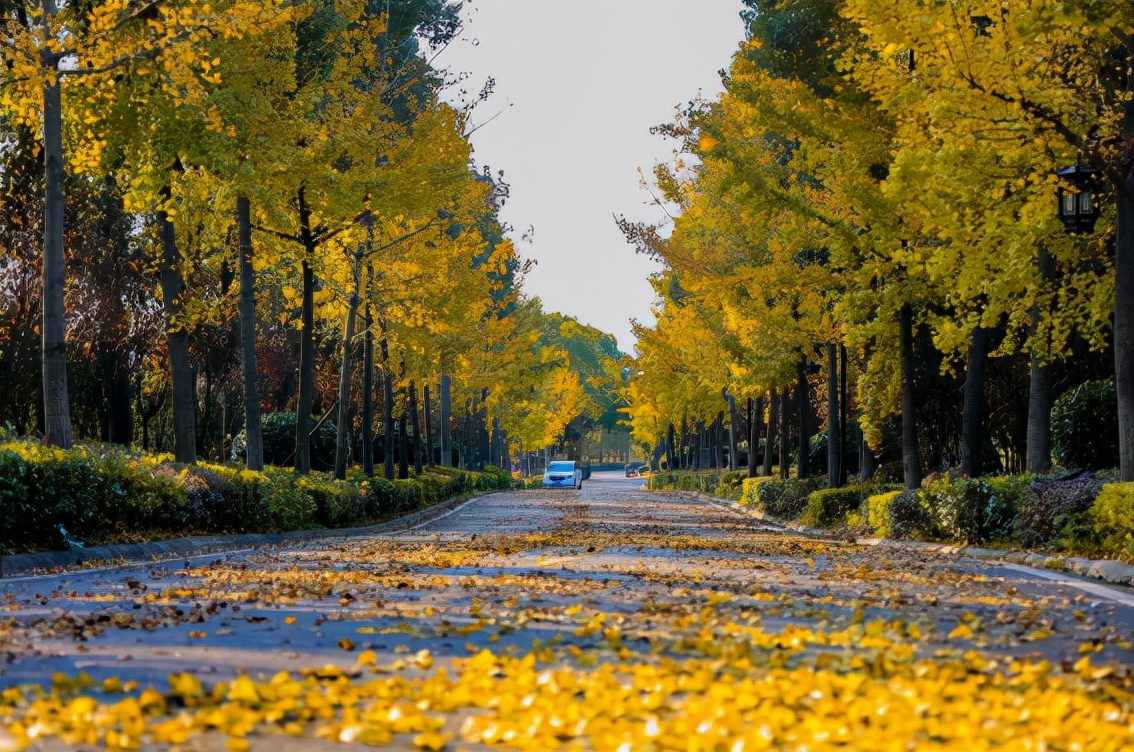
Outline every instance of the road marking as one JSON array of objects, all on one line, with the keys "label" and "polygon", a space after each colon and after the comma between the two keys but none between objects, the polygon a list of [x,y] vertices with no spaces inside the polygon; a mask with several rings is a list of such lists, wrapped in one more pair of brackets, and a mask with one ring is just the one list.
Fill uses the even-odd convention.
[{"label": "road marking", "polygon": [[474,502],[485,496],[477,496],[438,516],[402,530],[396,531],[392,531],[386,535],[394,535],[415,530],[443,519],[458,512]]},{"label": "road marking", "polygon": [[1119,591],[1113,586],[1069,577],[1063,573],[1058,573],[1013,563],[1004,563],[1002,567],[1084,591],[1093,595],[1128,606],[1134,607],[1134,595]]},{"label": "road marking", "polygon": [[72,579],[84,575],[111,572],[124,572],[135,569],[156,566],[172,562],[182,562],[208,558],[221,559],[236,555],[257,553],[257,549],[243,548],[244,549],[225,550],[209,553],[176,556],[143,561],[135,560],[95,567],[72,569],[60,572],[46,572],[37,574],[14,577],[6,577],[0,580],[0,586],[12,583],[39,581],[52,578]]}]

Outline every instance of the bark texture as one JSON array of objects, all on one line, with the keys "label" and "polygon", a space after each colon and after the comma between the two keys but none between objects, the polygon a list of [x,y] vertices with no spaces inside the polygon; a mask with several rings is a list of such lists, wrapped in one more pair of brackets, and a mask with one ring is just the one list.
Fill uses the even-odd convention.
[{"label": "bark texture", "polygon": [[[69,408],[69,396],[66,359],[64,290],[65,276],[64,236],[64,213],[65,209],[60,87],[57,83],[43,90],[43,139],[46,179],[44,226],[44,249],[42,273],[42,373],[45,439],[49,444],[63,448],[70,448],[72,444],[72,431]],[[45,0],[43,7],[48,22],[55,14],[54,0]],[[52,56],[45,65],[56,66],[58,60]]]},{"label": "bark texture", "polygon": [[250,203],[248,198],[241,196],[237,201],[238,239],[240,254],[240,292],[239,307],[245,413],[246,463],[247,470],[263,470],[264,462],[260,401],[258,390],[258,367],[256,345],[255,306],[254,292],[255,288],[255,272],[252,264],[253,250],[251,235]]},{"label": "bark texture", "polygon": [[915,367],[913,344],[913,317],[912,308],[907,304],[899,310],[899,337],[902,380],[902,431],[901,440],[904,477],[906,488],[912,490],[920,487],[922,478],[921,460],[918,446],[915,415],[915,396],[914,389]]}]

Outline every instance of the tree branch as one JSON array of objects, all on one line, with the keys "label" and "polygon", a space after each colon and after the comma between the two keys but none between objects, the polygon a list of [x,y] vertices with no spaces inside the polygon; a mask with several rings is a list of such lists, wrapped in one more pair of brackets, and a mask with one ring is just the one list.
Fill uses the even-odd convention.
[{"label": "tree branch", "polygon": [[272,235],[281,239],[290,241],[298,244],[302,244],[302,239],[298,236],[289,234],[269,228],[253,224],[251,229],[261,232]]}]

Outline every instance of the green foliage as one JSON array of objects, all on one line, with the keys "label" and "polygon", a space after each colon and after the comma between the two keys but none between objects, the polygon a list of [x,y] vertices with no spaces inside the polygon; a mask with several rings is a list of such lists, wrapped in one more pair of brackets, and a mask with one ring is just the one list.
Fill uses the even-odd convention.
[{"label": "green foliage", "polygon": [[361,520],[365,517],[365,501],[357,484],[350,482],[342,482],[312,474],[300,478],[295,485],[312,499],[315,509],[315,520],[321,525],[329,527],[343,526]]},{"label": "green foliage", "polygon": [[1054,478],[1045,478],[1034,480],[1023,497],[1014,526],[1014,538],[1023,546],[1029,548],[1054,544],[1061,539],[1077,537],[1074,531],[1084,527],[1089,531],[1090,524],[1088,512],[1103,488],[1103,481],[1093,477],[1062,480]]},{"label": "green foliage", "polygon": [[1084,383],[1060,396],[1053,405],[1051,416],[1051,431],[1054,458],[1064,467],[1094,470],[1116,467],[1119,463],[1118,428],[1116,407],[1117,401],[1114,380]]},{"label": "green foliage", "polygon": [[904,539],[927,540],[939,537],[940,533],[933,523],[928,510],[919,497],[919,493],[915,491],[903,490],[890,500],[888,509],[889,513],[888,528],[890,536],[896,539]]},{"label": "green foliage", "polygon": [[723,472],[720,474],[715,494],[717,497],[739,501],[742,497],[744,489],[744,483],[748,478],[747,471],[741,470]]},{"label": "green foliage", "polygon": [[733,471],[710,470],[698,471],[663,471],[649,475],[645,488],[652,490],[681,490],[702,493],[724,499],[741,500],[744,494],[744,485],[748,479],[746,471],[739,470]]},{"label": "green foliage", "polygon": [[801,515],[807,506],[809,495],[825,486],[826,478],[811,477],[802,479],[773,480],[757,485],[758,504],[762,511],[770,516],[782,519],[796,519]]},{"label": "green foliage", "polygon": [[759,507],[758,490],[761,485],[775,480],[774,476],[757,476],[744,478],[742,482],[742,491],[740,499],[741,506],[748,507]]},{"label": "green foliage", "polygon": [[[264,456],[264,462],[269,465],[284,467],[291,466],[294,461],[296,422],[295,413],[285,412],[273,412],[262,415],[262,425]],[[336,430],[332,421],[327,420],[311,435],[311,453],[312,469],[320,471],[329,471],[333,469],[336,447]],[[243,459],[245,450],[245,435],[242,431],[233,438],[233,459]]]},{"label": "green foliage", "polygon": [[130,542],[195,534],[270,532],[364,524],[440,502],[463,493],[510,487],[510,477],[497,467],[478,473],[442,468],[431,469],[418,478],[391,482],[359,476],[340,482],[321,472],[302,476],[277,467],[260,472],[211,463],[185,465],[150,456],[135,457],[117,450],[101,450],[97,454],[84,447],[66,451],[25,443],[0,444],[0,551],[62,550],[74,545]]},{"label": "green foliage", "polygon": [[1089,538],[1079,537],[1079,547],[1089,550],[1097,550],[1105,555],[1128,561],[1134,561],[1134,482],[1108,484],[1103,487],[1090,510],[1089,515],[1093,529],[1093,535]]},{"label": "green foliage", "polygon": [[930,483],[920,492],[919,497],[929,514],[935,528],[953,539],[973,543],[983,543],[1007,538],[1013,530],[1017,512],[1031,479],[1030,475],[964,479],[953,481],[946,477]]},{"label": "green foliage", "polygon": [[273,490],[269,476],[263,473],[240,468],[202,462],[193,467],[190,472],[205,479],[210,489],[221,487],[217,479],[228,485],[227,491],[222,493],[224,500],[223,506],[215,511],[211,521],[212,527],[211,532],[242,533],[256,532],[263,529],[264,523],[269,517],[269,501]]},{"label": "green foliage", "polygon": [[804,524],[815,527],[826,528],[835,527],[845,522],[848,513],[858,508],[873,487],[859,486],[852,486],[837,488],[821,489],[810,494],[807,498],[807,504],[801,519]]},{"label": "green foliage", "polygon": [[280,473],[282,479],[273,483],[274,489],[269,499],[268,510],[271,532],[278,532],[315,528],[319,526],[319,511],[316,503],[311,494],[297,485],[294,474],[288,473]]}]

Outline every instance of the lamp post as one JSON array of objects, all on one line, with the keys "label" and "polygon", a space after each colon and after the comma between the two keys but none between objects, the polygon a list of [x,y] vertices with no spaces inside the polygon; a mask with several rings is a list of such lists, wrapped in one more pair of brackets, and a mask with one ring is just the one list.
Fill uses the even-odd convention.
[{"label": "lamp post", "polygon": [[1069,234],[1089,233],[1093,231],[1100,214],[1095,196],[1099,189],[1097,179],[1098,173],[1094,170],[1078,164],[1058,169],[1055,174],[1071,185],[1071,189],[1060,188],[1058,194],[1058,208],[1059,216]]}]

